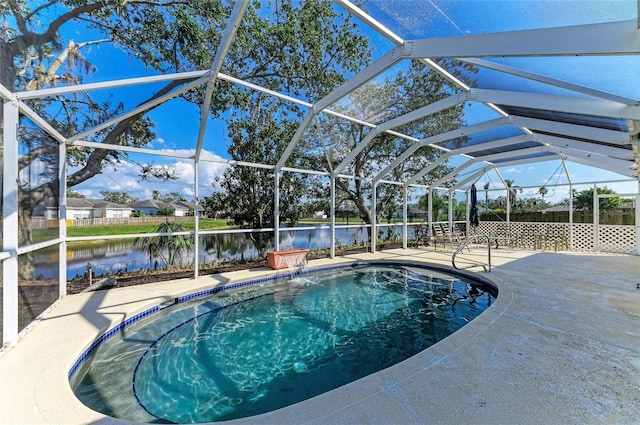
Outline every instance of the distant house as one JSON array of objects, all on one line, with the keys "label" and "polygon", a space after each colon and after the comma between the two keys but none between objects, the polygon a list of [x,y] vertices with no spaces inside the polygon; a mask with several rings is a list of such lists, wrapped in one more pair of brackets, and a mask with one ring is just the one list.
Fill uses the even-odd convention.
[{"label": "distant house", "polygon": [[174,216],[179,217],[187,216],[190,209],[188,206],[177,203],[168,203],[157,200],[144,200],[138,201],[129,204],[129,207],[135,211],[139,211],[148,216],[158,215],[158,211],[165,209],[171,210],[174,214]]},{"label": "distant house", "polygon": [[[195,216],[195,202],[183,201],[178,201],[173,204],[180,206],[187,207],[190,214],[192,211]],[[203,209],[202,205],[198,205],[198,215],[199,217],[203,217],[205,212],[204,207]]]},{"label": "distant house", "polygon": [[568,205],[556,205],[542,210],[542,213],[561,212],[567,212],[570,210]]},{"label": "distant house", "polygon": [[[105,218],[124,218],[129,217],[133,209],[125,205],[115,203],[103,200],[99,200],[80,198],[67,198],[67,219],[82,219]],[[44,217],[45,219],[52,220],[58,219],[58,201],[54,198],[49,198],[37,206],[32,214],[36,217]]]},{"label": "distant house", "polygon": [[[414,206],[408,206],[408,218],[411,219],[422,218],[426,218],[427,216],[427,212],[421,209]],[[401,209],[397,209],[393,214],[393,218],[403,218],[403,210]]]}]

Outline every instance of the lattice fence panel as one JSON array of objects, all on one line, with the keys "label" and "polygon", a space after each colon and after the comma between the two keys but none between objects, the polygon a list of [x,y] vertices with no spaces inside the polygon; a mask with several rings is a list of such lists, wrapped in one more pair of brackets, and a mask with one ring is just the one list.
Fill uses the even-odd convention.
[{"label": "lattice fence panel", "polygon": [[572,233],[571,238],[570,250],[577,251],[592,251],[595,249],[594,244],[594,230],[592,224],[574,224],[571,233]]},{"label": "lattice fence panel", "polygon": [[635,252],[635,242],[636,238],[634,226],[614,226],[602,225],[598,227],[599,250],[608,252],[625,253],[631,253]]},{"label": "lattice fence panel", "polygon": [[[574,223],[572,227],[567,223],[559,223],[481,222],[476,233],[510,238],[513,246],[531,249],[553,249],[577,251],[595,251],[594,236],[594,224],[578,224]],[[636,230],[635,226],[601,225],[599,229],[599,237],[598,250],[607,252],[626,253],[635,253]],[[509,241],[500,241],[500,245],[508,245]]]}]

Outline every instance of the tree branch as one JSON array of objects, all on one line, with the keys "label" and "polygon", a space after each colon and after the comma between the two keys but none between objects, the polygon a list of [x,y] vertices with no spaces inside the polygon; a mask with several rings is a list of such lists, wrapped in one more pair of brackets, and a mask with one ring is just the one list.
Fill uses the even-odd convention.
[{"label": "tree branch", "polygon": [[20,12],[20,8],[15,0],[8,0],[9,5],[16,21],[18,28],[23,34],[27,33],[28,31],[25,19]]},{"label": "tree branch", "polygon": [[[84,167],[68,177],[67,181],[68,187],[72,187],[87,180],[97,174],[101,172],[102,166],[102,161],[106,159],[113,151],[108,149],[95,149],[90,155]],[[147,111],[142,111],[137,114],[120,121],[116,126],[105,138],[102,143],[105,145],[121,145],[123,141],[122,135],[129,129],[132,124],[143,116]],[[173,81],[167,85],[148,99],[139,104],[141,105],[147,103],[170,92],[174,88],[184,83],[187,81]]]},{"label": "tree branch", "polygon": [[30,19],[42,10],[54,5],[59,2],[56,0],[54,0],[35,8],[33,11],[25,16],[25,20],[27,21]]},{"label": "tree branch", "polygon": [[33,161],[42,156],[53,153],[54,151],[52,147],[42,146],[43,147],[36,148],[29,151],[28,153],[21,156],[18,161],[18,170],[20,171],[24,169],[30,165]]},{"label": "tree branch", "polygon": [[77,51],[86,46],[110,41],[110,39],[100,39],[77,44],[72,40],[70,40],[67,46],[52,63],[44,76],[40,78],[34,78],[28,83],[25,89],[27,91],[40,89],[42,87],[47,84],[55,81],[57,77],[55,75],[58,70],[67,59],[72,51]]}]

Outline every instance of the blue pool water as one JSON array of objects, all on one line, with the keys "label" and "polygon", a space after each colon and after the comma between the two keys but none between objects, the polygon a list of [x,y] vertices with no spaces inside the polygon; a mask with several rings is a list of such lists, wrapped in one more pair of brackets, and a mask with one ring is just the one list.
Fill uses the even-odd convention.
[{"label": "blue pool water", "polygon": [[308,274],[284,281],[261,284],[249,289],[231,291],[173,306],[126,328],[116,336],[103,343],[72,378],[76,394],[87,406],[112,416],[142,422],[199,423],[246,417],[270,411],[302,401],[403,361],[456,331],[485,310],[495,300],[495,291],[470,280],[429,269],[401,266],[373,266],[369,265]]}]

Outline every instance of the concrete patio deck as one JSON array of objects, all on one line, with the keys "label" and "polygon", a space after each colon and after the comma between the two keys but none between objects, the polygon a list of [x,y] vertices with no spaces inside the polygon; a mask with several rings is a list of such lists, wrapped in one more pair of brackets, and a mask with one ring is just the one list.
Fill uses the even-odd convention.
[{"label": "concrete patio deck", "polygon": [[[230,422],[236,424],[563,424],[640,424],[640,288],[640,258],[634,256],[509,250],[493,250],[493,272],[484,274],[478,267],[469,270],[495,283],[500,292],[494,305],[473,321],[451,336],[404,362],[307,401],[259,416]],[[70,368],[81,353],[100,333],[131,315],[176,296],[209,286],[275,273],[265,268],[213,276],[75,295],[63,299],[14,347],[0,356],[0,424],[123,424],[127,422],[107,417],[85,407],[74,396],[67,379]],[[450,266],[450,253],[430,250],[399,249],[338,258],[332,262],[385,259],[422,262]],[[332,260],[314,260],[308,267],[324,265]],[[482,249],[463,257],[487,256]]]}]

